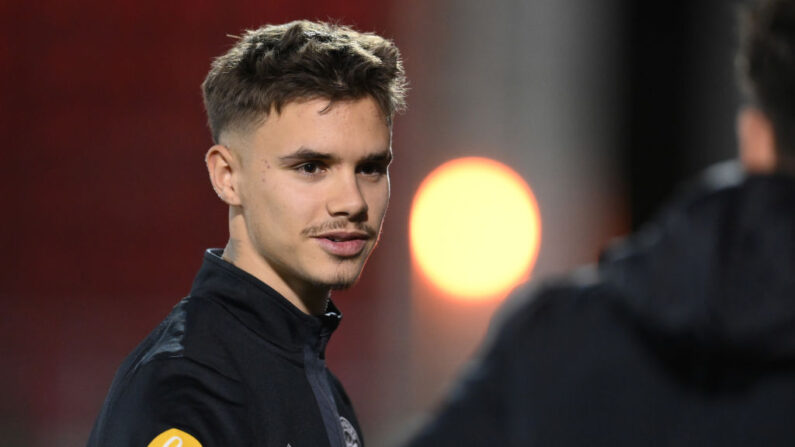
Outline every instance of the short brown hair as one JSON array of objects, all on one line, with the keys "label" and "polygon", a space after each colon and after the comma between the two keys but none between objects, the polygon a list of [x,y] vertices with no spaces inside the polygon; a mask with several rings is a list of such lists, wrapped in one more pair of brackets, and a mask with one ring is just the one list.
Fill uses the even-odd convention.
[{"label": "short brown hair", "polygon": [[202,85],[204,100],[211,132],[216,144],[224,131],[230,129],[244,129],[265,117],[273,110],[279,113],[283,105],[294,100],[317,98],[327,98],[331,101],[362,98],[370,94],[378,104],[390,125],[395,113],[405,108],[406,80],[399,51],[392,41],[371,33],[360,33],[348,27],[334,24],[301,20],[279,25],[266,25],[254,30],[246,31],[229,51],[214,60],[211,69]]},{"label": "short brown hair", "polygon": [[771,121],[776,141],[776,149],[779,154],[791,158],[795,156],[795,0],[757,0],[741,10],[740,21],[741,40],[736,62],[739,76],[747,101],[760,108]]}]

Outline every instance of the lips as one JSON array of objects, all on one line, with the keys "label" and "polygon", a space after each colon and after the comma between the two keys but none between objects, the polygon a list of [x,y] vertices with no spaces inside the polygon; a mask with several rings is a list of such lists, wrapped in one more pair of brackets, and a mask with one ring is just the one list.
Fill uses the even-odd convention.
[{"label": "lips", "polygon": [[366,233],[352,232],[328,232],[314,237],[324,251],[332,255],[340,257],[351,257],[359,255],[361,253],[370,237]]}]

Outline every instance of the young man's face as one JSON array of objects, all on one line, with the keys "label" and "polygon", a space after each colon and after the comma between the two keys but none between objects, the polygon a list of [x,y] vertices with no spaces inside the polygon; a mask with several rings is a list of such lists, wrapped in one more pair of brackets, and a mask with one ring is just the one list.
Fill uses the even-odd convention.
[{"label": "young man's face", "polygon": [[333,102],[323,99],[291,102],[282,107],[281,113],[272,113],[248,138],[241,155],[242,163],[238,185],[242,211],[247,235],[240,243],[252,245],[246,251],[257,257],[266,282],[278,289],[281,281],[293,290],[348,287],[356,281],[379,236],[390,193],[388,166],[391,160],[390,130],[380,109],[371,97],[358,100]]}]

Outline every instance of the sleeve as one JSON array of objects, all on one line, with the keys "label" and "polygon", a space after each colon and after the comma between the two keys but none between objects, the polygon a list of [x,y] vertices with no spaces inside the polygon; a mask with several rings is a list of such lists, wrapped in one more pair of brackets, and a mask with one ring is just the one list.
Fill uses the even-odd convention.
[{"label": "sleeve", "polygon": [[208,367],[186,358],[164,358],[150,361],[141,366],[110,395],[88,442],[88,447],[110,446],[117,447],[173,447],[179,445],[184,447],[252,446],[252,435],[245,404],[246,394],[241,383],[231,379]]}]

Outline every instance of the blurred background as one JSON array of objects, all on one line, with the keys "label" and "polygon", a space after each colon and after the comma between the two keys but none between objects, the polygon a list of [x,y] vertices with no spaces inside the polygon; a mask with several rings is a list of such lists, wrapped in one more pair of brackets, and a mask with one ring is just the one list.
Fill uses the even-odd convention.
[{"label": "blurred background", "polygon": [[[408,232],[413,202],[423,180],[440,165],[461,157],[487,157],[518,173],[534,194],[540,216],[540,251],[523,276],[538,280],[596,260],[599,252],[614,238],[642,225],[681,182],[711,163],[734,156],[734,115],[738,100],[731,70],[735,42],[734,3],[716,0],[641,2],[626,0],[473,0],[383,1],[341,0],[245,1],[193,0],[118,2],[80,0],[69,2],[0,0],[0,127],[7,170],[0,176],[3,194],[2,253],[0,264],[0,446],[83,446],[119,363],[189,289],[205,249],[226,244],[226,209],[210,189],[202,157],[210,143],[199,88],[212,58],[224,52],[242,29],[301,18],[334,20],[393,38],[402,50],[411,87],[408,113],[395,120],[392,198],[381,242],[357,287],[333,296],[346,317],[329,345],[328,360],[355,403],[368,446],[396,445],[435,404],[479,345],[507,288],[478,299],[463,299],[440,288],[417,263]],[[477,214],[480,203],[469,203],[453,221]]]}]

